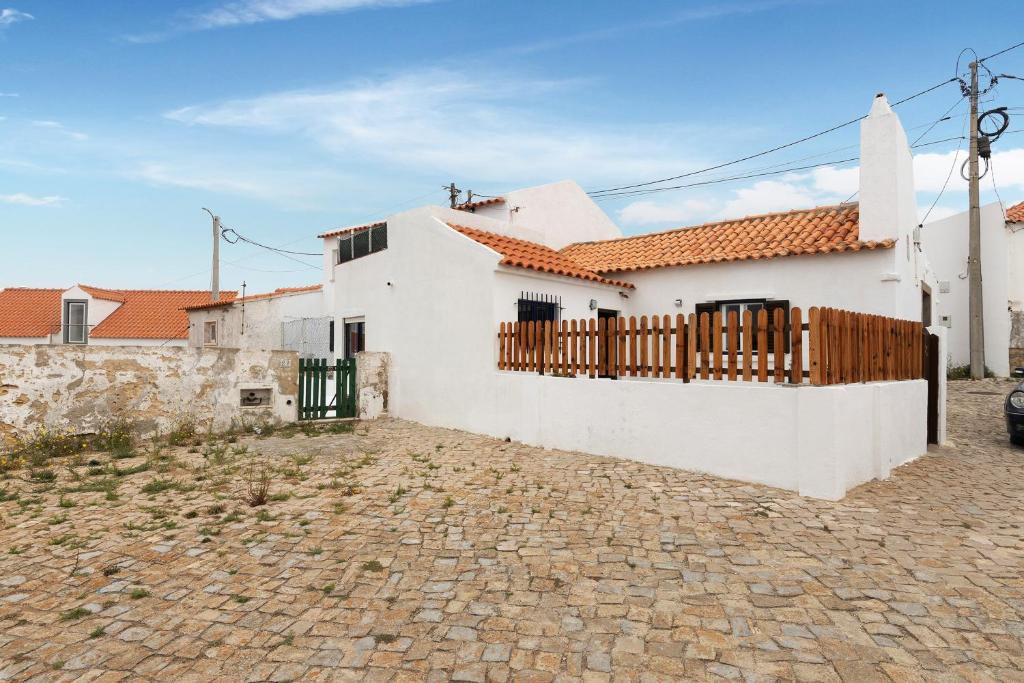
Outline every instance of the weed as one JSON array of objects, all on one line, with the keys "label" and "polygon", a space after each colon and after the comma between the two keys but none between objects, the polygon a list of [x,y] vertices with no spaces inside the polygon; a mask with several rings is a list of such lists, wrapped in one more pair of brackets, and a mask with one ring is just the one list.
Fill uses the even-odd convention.
[{"label": "weed", "polygon": [[105,630],[103,626],[98,626],[89,633],[89,638],[94,639],[105,635]]},{"label": "weed", "polygon": [[375,560],[371,560],[363,563],[361,567],[364,571],[368,571],[377,572],[381,571],[385,568],[379,561]]},{"label": "weed", "polygon": [[129,593],[129,597],[133,600],[141,599],[149,596],[150,594],[148,590],[141,588],[135,588]]},{"label": "weed", "polygon": [[270,472],[266,464],[261,464],[257,469],[256,462],[251,462],[246,477],[246,491],[244,495],[244,501],[251,507],[256,507],[264,505],[268,502],[270,483]]},{"label": "weed", "polygon": [[195,441],[197,434],[197,423],[195,417],[187,412],[179,415],[174,419],[170,430],[166,436],[166,443],[171,446],[181,446],[186,445]]},{"label": "weed", "polygon": [[455,502],[451,496],[447,496],[442,504],[442,508],[448,509],[454,506]]},{"label": "weed", "polygon": [[76,503],[72,500],[67,498],[63,495],[61,495],[58,501],[59,507],[64,508],[71,508],[76,506]]},{"label": "weed", "polygon": [[61,613],[60,618],[61,621],[69,621],[79,619],[89,615],[90,611],[82,607],[77,607]]},{"label": "weed", "polygon": [[57,473],[50,469],[39,469],[30,471],[30,478],[35,481],[43,483],[51,483],[55,481],[57,477]]},{"label": "weed", "polygon": [[142,486],[141,492],[145,494],[155,494],[173,490],[179,492],[184,493],[192,490],[193,487],[183,484],[177,480],[169,479],[155,479]]},{"label": "weed", "polygon": [[400,497],[408,492],[403,486],[399,485],[394,493],[389,497],[389,502],[393,503],[400,499]]},{"label": "weed", "polygon": [[123,414],[115,414],[105,420],[100,426],[92,442],[93,447],[99,450],[115,453],[130,453],[134,447],[136,442],[137,424],[135,420]]},{"label": "weed", "polygon": [[233,596],[234,601],[240,604],[244,604],[249,602],[250,598],[246,596],[240,595]]},{"label": "weed", "polygon": [[334,583],[327,584],[321,589],[324,595],[328,595],[333,592],[335,588],[335,584]]},{"label": "weed", "polygon": [[65,662],[62,660],[55,660],[51,665],[52,670],[60,670],[64,668]]},{"label": "weed", "polygon": [[218,516],[222,514],[226,511],[226,507],[222,504],[215,504],[207,507],[206,513],[211,516]]},{"label": "weed", "polygon": [[269,495],[268,501],[279,502],[287,501],[292,495],[288,492],[280,492]]},{"label": "weed", "polygon": [[262,510],[257,513],[256,520],[259,522],[267,522],[274,521],[275,517],[266,510]]},{"label": "weed", "polygon": [[183,517],[186,519],[193,519],[197,517],[198,517],[199,512],[193,509],[185,513],[184,513]]},{"label": "weed", "polygon": [[318,546],[312,546],[307,552],[310,556],[316,557],[320,555],[323,551],[322,547]]},{"label": "weed", "polygon": [[375,643],[380,644],[388,644],[392,643],[397,640],[397,636],[393,634],[374,634],[373,636]]},{"label": "weed", "polygon": [[106,577],[112,576],[118,572],[120,568],[116,565],[109,565],[102,570],[102,574]]}]

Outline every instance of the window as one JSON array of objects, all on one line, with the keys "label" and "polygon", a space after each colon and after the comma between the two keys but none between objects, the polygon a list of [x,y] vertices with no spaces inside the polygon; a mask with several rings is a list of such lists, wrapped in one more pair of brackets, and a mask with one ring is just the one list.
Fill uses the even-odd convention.
[{"label": "window", "polygon": [[383,223],[339,237],[337,263],[343,263],[381,251],[387,248],[387,224]]},{"label": "window", "polygon": [[365,321],[345,321],[345,358],[352,358],[358,353],[364,351],[365,347]]},{"label": "window", "polygon": [[63,342],[71,344],[86,344],[88,335],[87,314],[88,305],[87,301],[75,300],[66,300],[64,304]]},{"label": "window", "polygon": [[[782,308],[785,324],[784,337],[785,352],[789,353],[790,347],[789,324],[789,300],[779,300],[755,299],[753,300],[729,300],[704,303],[695,305],[698,317],[703,313],[708,313],[709,319],[716,310],[722,312],[723,342],[727,344],[727,332],[728,316],[730,312],[736,312],[738,328],[742,328],[744,311],[750,311],[755,331],[760,310],[766,310],[768,317],[768,353],[774,353],[774,311]],[[752,342],[752,351],[757,352],[757,337],[755,333],[751,338]],[[739,332],[737,352],[742,352],[742,344],[743,334]],[[698,351],[700,344],[700,340],[698,336]]]},{"label": "window", "polygon": [[517,321],[524,322],[551,321],[555,323],[559,323],[561,307],[559,296],[522,292],[517,302]]},{"label": "window", "polygon": [[335,321],[330,319],[329,323],[329,327],[328,336],[329,334],[328,346],[329,346],[328,350],[332,353],[334,352],[335,342]]},{"label": "window", "polygon": [[218,342],[217,337],[217,321],[209,321],[204,323],[203,334],[203,346],[217,346]]}]

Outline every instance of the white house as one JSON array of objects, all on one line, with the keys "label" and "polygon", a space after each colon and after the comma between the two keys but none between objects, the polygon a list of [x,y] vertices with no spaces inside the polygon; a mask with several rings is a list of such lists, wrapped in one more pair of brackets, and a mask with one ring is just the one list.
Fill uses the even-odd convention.
[{"label": "white house", "polygon": [[[210,291],[108,289],[79,284],[66,289],[7,288],[0,291],[0,344],[93,344],[127,346],[186,346],[188,331],[188,319],[183,307],[211,301]],[[228,299],[235,297],[235,292],[224,292],[220,295]]]},{"label": "white house", "polygon": [[890,468],[925,451],[925,387],[922,381],[801,388],[745,383],[579,380],[498,371],[496,331],[500,322],[786,307],[830,306],[918,321],[933,303],[934,277],[915,237],[916,209],[910,151],[903,129],[883,96],[877,97],[861,127],[860,202],[757,216],[626,238],[577,185],[569,181],[521,190],[454,209],[428,206],[393,215],[375,223],[323,232],[326,303],[345,339],[345,356],[363,350],[388,352],[391,356],[389,410],[395,416],[543,445],[638,459],[783,487],[835,499],[860,482],[887,475]]},{"label": "white house", "polygon": [[[980,208],[980,223],[983,294],[984,338],[986,366],[997,376],[1008,376],[1015,368],[1024,366],[1024,202],[1004,210],[1001,204],[994,202]],[[948,344],[949,360],[952,366],[968,365],[970,361],[968,258],[969,246],[969,213],[965,211],[947,218],[925,224],[921,230],[921,241],[938,278],[938,293],[934,322],[948,328]]]},{"label": "white house", "polygon": [[218,347],[267,350],[294,350],[304,357],[328,357],[334,352],[333,319],[326,315],[321,284],[311,286],[278,288],[272,292],[197,304],[186,308],[189,329],[188,344],[194,347]]}]

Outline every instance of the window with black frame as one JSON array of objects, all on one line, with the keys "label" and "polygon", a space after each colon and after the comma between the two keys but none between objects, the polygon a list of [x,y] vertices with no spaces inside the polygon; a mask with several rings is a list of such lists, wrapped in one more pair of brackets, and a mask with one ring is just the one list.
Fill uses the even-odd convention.
[{"label": "window with black frame", "polygon": [[[522,323],[551,321],[553,326],[558,326],[560,321],[561,309],[560,297],[546,294],[522,292],[517,302],[517,320]],[[533,340],[528,337],[525,341],[525,348],[529,350],[533,348]]]},{"label": "window with black frame", "polygon": [[337,263],[343,263],[375,253],[379,252],[387,248],[388,244],[386,223],[381,223],[339,237]]},{"label": "window with black frame", "polygon": [[[723,348],[728,348],[727,328],[729,312],[735,312],[737,317],[737,328],[742,329],[744,313],[748,310],[751,314],[752,324],[756,331],[758,315],[761,310],[766,310],[768,317],[768,353],[774,353],[774,310],[783,309],[785,353],[790,351],[790,340],[788,332],[788,322],[789,300],[750,299],[750,300],[722,300],[696,304],[696,314],[708,313],[709,320],[715,311],[720,311],[722,315],[723,341]],[[757,334],[752,334],[750,338],[753,352],[758,352]],[[744,334],[738,334],[737,343],[737,352],[742,352]],[[698,337],[698,350],[700,350],[700,337]]]}]

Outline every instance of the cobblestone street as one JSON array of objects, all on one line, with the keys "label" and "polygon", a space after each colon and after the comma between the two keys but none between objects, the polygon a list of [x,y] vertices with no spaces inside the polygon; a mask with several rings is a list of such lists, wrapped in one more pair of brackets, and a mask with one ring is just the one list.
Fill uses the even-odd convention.
[{"label": "cobblestone street", "polygon": [[[0,486],[0,680],[117,680],[628,681],[729,680],[874,681],[1024,681],[1024,451],[1009,445],[1002,423],[1002,400],[1011,383],[991,380],[950,384],[950,439],[954,443],[895,471],[892,480],[863,485],[838,504],[813,500],[782,491],[603,457],[552,451],[394,420],[358,424],[352,433],[280,433],[191,449],[139,450],[139,457],[112,461],[110,454],[87,454],[79,467],[54,466],[55,482],[21,471]],[[242,501],[252,460],[274,465],[269,504],[251,508]],[[700,447],[680,437],[680,448]]]}]

